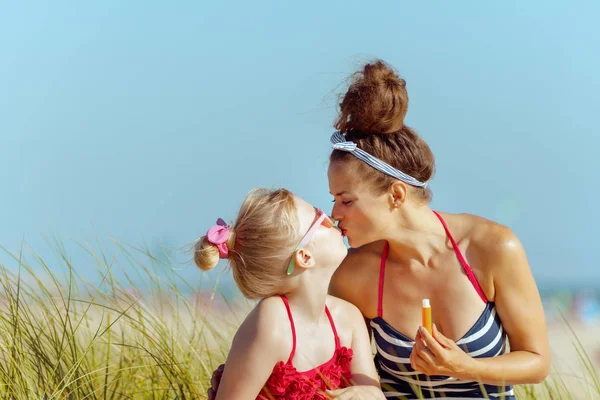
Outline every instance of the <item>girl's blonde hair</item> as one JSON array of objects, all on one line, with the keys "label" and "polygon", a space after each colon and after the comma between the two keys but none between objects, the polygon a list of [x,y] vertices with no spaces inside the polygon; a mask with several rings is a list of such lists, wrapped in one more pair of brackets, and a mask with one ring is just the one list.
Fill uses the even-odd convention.
[{"label": "girl's blonde hair", "polygon": [[[228,259],[236,283],[243,295],[251,299],[263,298],[278,294],[282,287],[285,278],[286,262],[290,260],[293,250],[301,238],[298,228],[299,220],[293,194],[285,189],[271,189],[259,188],[251,191],[246,197],[241,207],[235,222],[230,228],[231,232],[227,245],[229,250]],[[204,271],[214,268],[219,260],[219,250],[203,236],[195,243],[194,254],[195,264]]]}]

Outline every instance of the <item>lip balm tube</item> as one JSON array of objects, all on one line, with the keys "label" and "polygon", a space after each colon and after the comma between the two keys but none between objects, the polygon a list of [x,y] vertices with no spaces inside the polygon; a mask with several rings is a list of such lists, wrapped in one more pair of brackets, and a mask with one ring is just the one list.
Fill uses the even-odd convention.
[{"label": "lip balm tube", "polygon": [[422,326],[433,336],[431,307],[429,299],[423,299],[422,302]]}]

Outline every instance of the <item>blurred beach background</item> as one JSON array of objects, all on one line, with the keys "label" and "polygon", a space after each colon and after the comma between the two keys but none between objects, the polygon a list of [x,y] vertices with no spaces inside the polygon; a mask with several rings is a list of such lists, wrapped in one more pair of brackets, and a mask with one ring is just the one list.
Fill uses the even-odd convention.
[{"label": "blurred beach background", "polygon": [[[594,249],[600,220],[597,149],[600,144],[597,119],[599,110],[600,30],[597,24],[600,3],[591,1],[560,2],[552,1],[484,3],[474,1],[413,3],[393,2],[190,2],[105,1],[92,3],[44,2],[0,3],[0,173],[2,185],[0,215],[0,265],[17,275],[21,258],[31,260],[32,274],[79,275],[98,288],[104,280],[88,250],[126,243],[145,248],[218,307],[226,299],[236,302],[239,296],[224,266],[204,275],[191,264],[187,246],[218,219],[232,220],[245,194],[254,187],[286,187],[323,209],[330,209],[326,171],[329,142],[339,94],[344,92],[347,77],[364,63],[377,57],[393,65],[407,82],[410,101],[407,123],[429,143],[436,157],[433,209],[477,214],[510,226],[523,242],[546,308],[555,367],[580,385],[577,377],[582,365],[576,339],[596,366],[600,364],[600,271]],[[138,265],[109,250],[112,277],[125,289],[144,291]]]}]

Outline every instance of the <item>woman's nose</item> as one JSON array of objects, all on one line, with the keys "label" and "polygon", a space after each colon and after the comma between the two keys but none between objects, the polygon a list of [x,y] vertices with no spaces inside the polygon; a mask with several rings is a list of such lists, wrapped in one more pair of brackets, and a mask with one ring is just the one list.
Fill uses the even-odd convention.
[{"label": "woman's nose", "polygon": [[334,221],[339,222],[341,218],[341,214],[340,216],[337,206],[336,208],[336,204],[334,204],[331,211],[331,217]]}]

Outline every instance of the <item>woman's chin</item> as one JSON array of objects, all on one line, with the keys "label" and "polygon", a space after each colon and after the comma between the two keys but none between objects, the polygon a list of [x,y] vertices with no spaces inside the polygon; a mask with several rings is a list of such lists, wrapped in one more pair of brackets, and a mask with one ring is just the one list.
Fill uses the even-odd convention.
[{"label": "woman's chin", "polygon": [[360,236],[352,235],[350,236],[346,236],[347,241],[348,245],[352,248],[358,248],[367,244],[371,242],[368,239],[363,236]]},{"label": "woman's chin", "polygon": [[360,246],[356,239],[354,239],[350,236],[346,236],[346,237],[348,244],[351,248],[355,248]]}]

